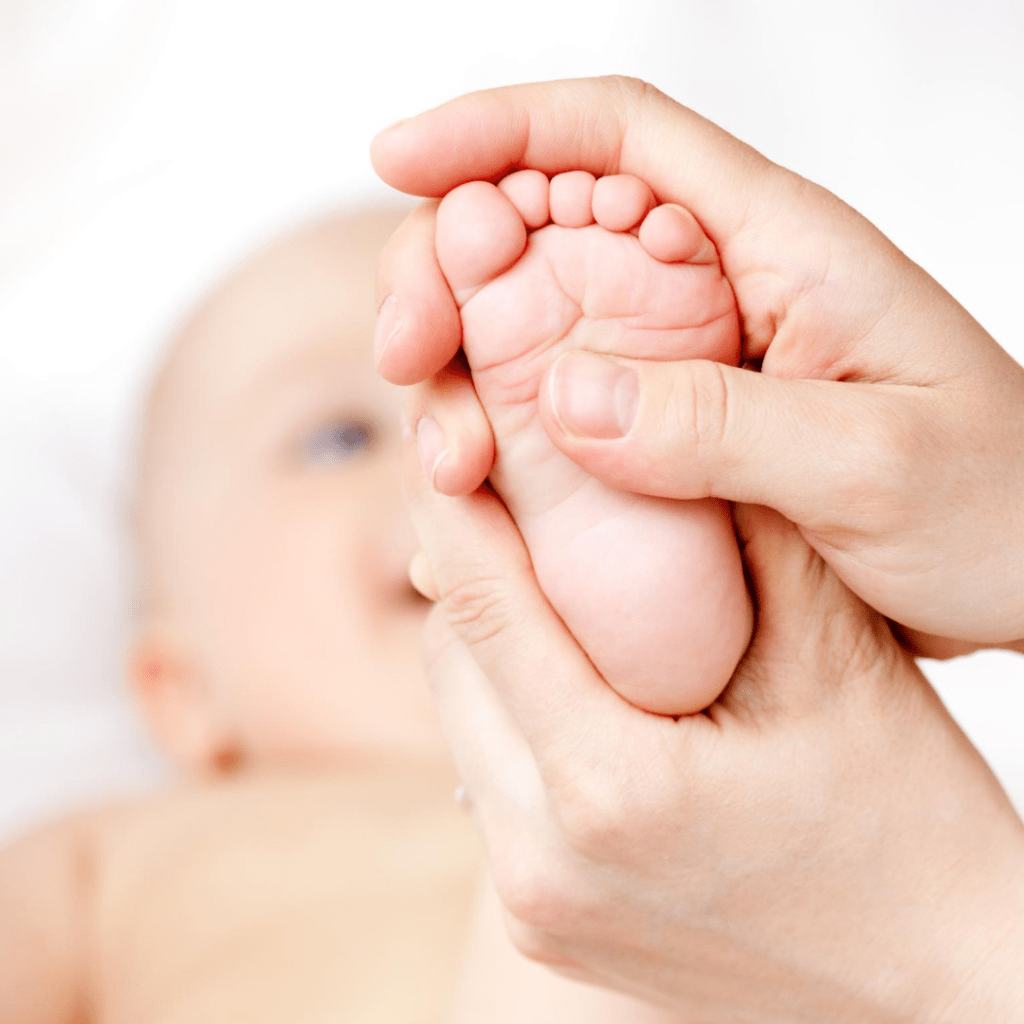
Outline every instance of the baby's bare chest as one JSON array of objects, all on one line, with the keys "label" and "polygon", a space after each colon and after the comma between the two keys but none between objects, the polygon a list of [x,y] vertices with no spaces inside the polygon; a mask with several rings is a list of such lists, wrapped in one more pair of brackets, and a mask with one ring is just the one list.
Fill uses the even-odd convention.
[{"label": "baby's bare chest", "polygon": [[448,833],[442,820],[373,830],[366,826],[297,828],[295,823],[250,818],[239,821],[186,822],[180,831],[133,838],[111,860],[97,903],[91,961],[95,983],[96,1018],[103,1024],[197,1024],[237,1020],[297,1024],[385,1022],[389,1024],[428,1024],[442,1018],[455,981],[475,875],[476,850],[458,828]]}]

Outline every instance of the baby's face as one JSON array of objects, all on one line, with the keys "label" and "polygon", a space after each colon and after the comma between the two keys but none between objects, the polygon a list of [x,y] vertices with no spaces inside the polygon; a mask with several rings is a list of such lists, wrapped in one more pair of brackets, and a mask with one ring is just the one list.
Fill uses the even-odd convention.
[{"label": "baby's face", "polygon": [[208,746],[249,761],[336,760],[388,752],[415,755],[440,748],[420,657],[419,634],[426,606],[409,585],[406,566],[415,548],[396,482],[399,436],[397,394],[372,369],[373,277],[376,254],[396,218],[374,215],[306,230],[262,256],[222,288],[186,329],[154,398],[153,423],[143,476],[143,556],[153,580],[149,652],[168,650],[175,661],[162,669],[144,656],[135,668],[143,691],[172,682],[179,695],[156,694],[156,715],[182,716],[174,702],[193,701],[208,721],[187,719],[185,742],[165,736],[184,760],[203,761]]}]

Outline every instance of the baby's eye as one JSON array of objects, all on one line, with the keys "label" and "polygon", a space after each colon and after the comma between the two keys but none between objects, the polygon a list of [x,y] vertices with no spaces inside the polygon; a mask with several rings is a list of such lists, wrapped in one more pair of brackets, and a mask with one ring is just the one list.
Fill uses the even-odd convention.
[{"label": "baby's eye", "polygon": [[375,425],[366,420],[354,419],[347,419],[330,423],[309,434],[301,443],[300,456],[304,462],[320,466],[327,466],[359,456],[372,446],[377,436]]}]

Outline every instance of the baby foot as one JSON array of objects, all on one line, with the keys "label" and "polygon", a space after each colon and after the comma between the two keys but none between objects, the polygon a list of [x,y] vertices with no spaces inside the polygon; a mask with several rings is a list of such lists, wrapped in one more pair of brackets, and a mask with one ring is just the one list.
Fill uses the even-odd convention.
[{"label": "baby foot", "polygon": [[437,212],[436,256],[461,310],[464,348],[478,395],[494,430],[497,458],[489,479],[511,512],[527,544],[541,588],[604,677],[623,697],[645,710],[667,714],[693,713],[712,703],[727,683],[750,638],[752,612],[727,505],[716,501],[672,502],[613,490],[588,475],[552,445],[537,415],[537,397],[542,375],[560,354],[571,349],[650,359],[704,358],[736,364],[740,350],[737,308],[714,247],[690,212],[676,205],[657,205],[647,184],[627,174],[600,178],[575,170],[550,179],[536,171],[519,171],[495,185],[477,180],[455,189],[443,199]]}]

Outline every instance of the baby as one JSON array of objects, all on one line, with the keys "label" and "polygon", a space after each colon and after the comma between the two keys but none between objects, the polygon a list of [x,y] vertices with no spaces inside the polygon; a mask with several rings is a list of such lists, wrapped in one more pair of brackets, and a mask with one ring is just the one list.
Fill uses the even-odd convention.
[{"label": "baby", "polygon": [[218,288],[183,328],[156,383],[144,423],[137,498],[142,613],[129,671],[136,693],[162,747],[191,777],[175,792],[76,815],[27,836],[0,855],[0,1020],[6,1024],[261,1022],[441,1022],[452,998],[480,866],[475,836],[450,796],[456,781],[439,739],[421,664],[419,635],[426,605],[407,582],[407,561],[415,548],[397,486],[398,417],[395,390],[376,379],[370,360],[374,260],[397,216],[373,214],[333,220],[299,231],[256,257]]},{"label": "baby", "polygon": [[[195,1024],[244,1020],[249,1024],[438,1024],[449,1019],[480,861],[473,830],[451,797],[456,780],[440,745],[421,662],[419,634],[426,606],[408,583],[407,563],[415,548],[396,485],[399,433],[396,394],[373,374],[370,357],[374,258],[398,215],[374,213],[320,223],[292,234],[239,269],[201,306],[176,339],[157,381],[145,416],[137,496],[141,615],[129,676],[162,749],[185,769],[190,781],[169,793],[82,813],[39,829],[0,854],[0,1021],[4,1024]],[[456,1013],[461,1021],[661,1022],[661,1013],[551,976],[514,953],[494,909],[484,906]]]},{"label": "baby", "polygon": [[[649,186],[631,175],[595,176],[578,170],[550,178],[526,169],[508,175],[496,185],[480,181],[463,184],[444,197],[436,213],[436,257],[461,312],[464,349],[479,398],[493,429],[496,457],[489,479],[519,526],[544,593],[610,685],[639,707],[663,714],[693,713],[711,704],[725,687],[749,641],[753,613],[726,504],[710,500],[681,503],[624,493],[599,483],[557,450],[546,434],[538,386],[546,370],[564,351],[576,349],[651,359],[700,358],[736,364],[741,347],[737,306],[714,247],[692,215],[677,205],[657,205]],[[596,422],[585,393],[560,397],[595,437],[617,437],[626,431],[638,396],[617,385],[615,422]],[[591,373],[609,373],[608,362],[595,360]]]}]

